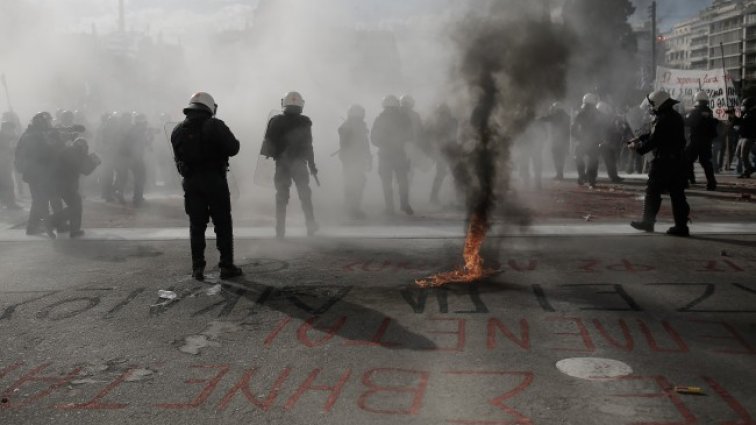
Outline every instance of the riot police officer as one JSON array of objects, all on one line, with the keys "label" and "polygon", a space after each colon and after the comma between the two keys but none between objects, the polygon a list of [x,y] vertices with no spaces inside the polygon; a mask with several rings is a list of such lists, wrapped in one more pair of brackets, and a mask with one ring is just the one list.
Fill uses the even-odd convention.
[{"label": "riot police officer", "polygon": [[[40,234],[49,221],[50,209],[50,202],[54,195],[52,168],[57,155],[57,146],[60,141],[53,139],[52,115],[46,112],[40,112],[34,116],[26,131],[22,135],[15,152],[15,167],[22,175],[24,181],[28,183],[32,200],[26,230],[26,235],[35,235]],[[47,232],[49,236],[54,238],[56,234]]]},{"label": "riot police officer", "polygon": [[396,96],[390,95],[383,99],[383,111],[376,119],[371,130],[371,140],[374,145],[379,148],[378,156],[379,156],[378,172],[381,179],[383,188],[387,215],[394,215],[394,203],[393,180],[395,175],[398,184],[401,208],[406,215],[415,215],[409,203],[409,178],[410,162],[405,149],[406,144],[413,140],[413,127],[410,117],[401,109],[399,100]]},{"label": "riot police officer", "polygon": [[597,179],[599,164],[599,147],[601,143],[603,134],[602,127],[601,118],[597,109],[598,98],[595,94],[588,93],[583,98],[583,104],[581,110],[577,115],[573,124],[572,131],[577,143],[575,154],[575,158],[578,175],[578,184],[581,186],[587,182],[590,188],[595,188]]},{"label": "riot police officer", "polygon": [[133,206],[138,208],[144,204],[144,191],[146,176],[145,151],[151,147],[153,135],[149,129],[147,119],[144,114],[134,114],[133,124],[128,126],[122,137],[118,146],[115,187],[115,192],[118,197],[120,202],[126,202],[123,198],[130,173],[133,177]]},{"label": "riot police officer", "polygon": [[14,170],[13,157],[13,150],[18,139],[16,135],[16,123],[8,119],[3,119],[0,123],[0,204],[9,209],[14,210],[18,210],[22,208],[16,204],[15,189],[13,174]]},{"label": "riot police officer", "polygon": [[555,180],[564,180],[564,171],[566,158],[569,151],[570,135],[570,117],[560,102],[554,102],[550,108],[548,114],[543,119],[548,125],[551,152],[556,174]]},{"label": "riot police officer", "polygon": [[713,112],[709,107],[709,98],[706,92],[701,91],[696,94],[695,98],[696,104],[693,110],[688,113],[685,118],[685,123],[690,131],[690,140],[686,150],[686,154],[688,162],[688,177],[691,183],[695,185],[694,165],[697,159],[704,170],[707,181],[707,191],[715,191],[717,186],[712,159],[712,147],[713,141],[718,135],[717,129],[719,124],[718,120],[714,116]]},{"label": "riot police officer", "polygon": [[338,130],[340,142],[339,158],[342,162],[345,190],[345,200],[349,216],[354,219],[364,219],[365,215],[361,208],[363,194],[366,182],[366,173],[372,169],[372,157],[369,144],[369,131],[365,119],[365,109],[359,105],[353,105],[348,110],[347,119]]},{"label": "riot police officer", "polygon": [[601,101],[598,104],[597,108],[602,115],[604,123],[604,135],[603,140],[600,146],[600,152],[606,166],[607,173],[612,183],[620,183],[624,181],[618,174],[618,163],[624,139],[627,140],[633,135],[626,121],[615,113],[614,109],[609,103]]},{"label": "riot police officer", "polygon": [[286,213],[292,182],[295,184],[305,217],[308,236],[313,236],[317,231],[319,227],[315,221],[311,190],[309,186],[309,175],[312,174],[316,180],[318,171],[314,159],[312,128],[312,121],[306,116],[302,114],[305,102],[300,93],[296,92],[289,92],[281,99],[282,113],[273,117],[268,124],[261,154],[267,157],[272,157],[276,163],[276,169],[274,179],[276,190],[276,236],[280,239],[284,238],[285,234]]},{"label": "riot police officer", "polygon": [[669,93],[662,91],[657,91],[650,94],[647,99],[655,118],[650,132],[629,143],[628,147],[641,155],[652,152],[653,158],[650,163],[649,175],[643,209],[643,217],[641,221],[635,221],[630,224],[633,228],[647,232],[653,232],[657,214],[661,205],[661,193],[668,192],[671,199],[675,226],[668,230],[667,234],[675,236],[689,236],[689,230],[688,225],[690,209],[684,192],[687,175],[687,166],[684,152],[686,143],[685,138],[683,117],[673,108],[678,102],[670,97]]},{"label": "riot police officer", "polygon": [[443,183],[450,171],[450,166],[448,156],[450,152],[458,145],[458,131],[459,125],[458,121],[454,116],[449,106],[445,104],[441,104],[436,109],[435,113],[428,122],[426,130],[428,142],[427,149],[430,157],[435,161],[436,173],[432,185],[430,196],[430,202],[435,205],[440,204],[439,195],[440,190]]},{"label": "riot police officer", "polygon": [[192,276],[198,280],[203,280],[206,263],[204,253],[206,245],[205,236],[208,220],[212,218],[217,239],[216,246],[220,253],[220,278],[226,279],[243,275],[242,270],[234,264],[233,231],[230,194],[226,174],[229,166],[228,160],[239,152],[240,144],[224,122],[214,117],[217,111],[217,105],[210,93],[200,92],[192,96],[190,103],[183,111],[187,118],[172,131],[171,142],[178,171],[183,178],[183,185],[185,196],[185,210],[189,217],[190,223],[191,250],[193,267]]},{"label": "riot police officer", "polygon": [[57,164],[54,168],[54,186],[56,193],[60,196],[66,207],[52,215],[47,224],[47,233],[53,233],[55,229],[66,228],[70,233],[70,238],[81,238],[85,232],[81,230],[82,218],[82,198],[79,192],[79,180],[81,175],[89,175],[100,165],[101,161],[97,155],[89,152],[88,142],[82,138],[77,138],[75,141],[63,148],[57,160]]}]

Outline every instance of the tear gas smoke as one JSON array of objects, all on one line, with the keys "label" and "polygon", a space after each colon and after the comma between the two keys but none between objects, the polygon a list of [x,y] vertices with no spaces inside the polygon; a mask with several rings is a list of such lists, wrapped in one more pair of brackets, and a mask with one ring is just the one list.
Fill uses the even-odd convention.
[{"label": "tear gas smoke", "polygon": [[487,17],[469,17],[460,24],[454,34],[453,39],[460,52],[459,66],[455,74],[464,84],[473,103],[466,143],[469,148],[468,153],[453,166],[458,184],[464,186],[467,199],[469,227],[463,255],[465,262],[464,269],[416,281],[421,286],[438,286],[450,283],[467,283],[479,280],[491,272],[484,269],[480,251],[486,235],[492,224],[493,214],[497,208],[510,202],[510,160],[513,141],[534,122],[539,107],[563,96],[566,89],[567,63],[569,59],[568,39],[562,27],[553,24],[548,17],[540,16],[532,8],[512,7],[512,2],[502,0],[492,2]]}]

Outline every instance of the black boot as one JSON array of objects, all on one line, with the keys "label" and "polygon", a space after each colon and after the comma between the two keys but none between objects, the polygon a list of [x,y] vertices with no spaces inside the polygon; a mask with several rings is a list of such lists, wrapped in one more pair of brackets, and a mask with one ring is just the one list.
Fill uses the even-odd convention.
[{"label": "black boot", "polygon": [[205,279],[204,273],[206,264],[204,261],[194,261],[193,263],[192,274],[192,278],[198,281],[204,281]]},{"label": "black boot", "polygon": [[716,191],[717,187],[717,183],[714,171],[713,164],[708,164],[704,166],[707,183],[706,190],[709,191]]},{"label": "black boot", "polygon": [[286,205],[277,205],[276,210],[276,236],[278,239],[282,239],[285,237],[286,215]]},{"label": "black boot", "polygon": [[654,231],[655,224],[652,222],[638,221],[634,221],[629,224],[634,228],[648,233],[653,233]]},{"label": "black boot", "polygon": [[667,230],[667,235],[675,236],[680,237],[689,237],[690,235],[689,229],[688,226],[677,226],[677,225]]},{"label": "black boot", "polygon": [[241,276],[244,274],[242,269],[233,264],[219,264],[220,272],[220,279],[229,279]]},{"label": "black boot", "polygon": [[689,205],[683,196],[678,197],[677,195],[671,196],[675,226],[666,231],[668,235],[682,237],[686,237],[690,236],[688,225],[690,221],[690,209]]},{"label": "black boot", "polygon": [[646,196],[644,200],[643,211],[643,217],[641,221],[634,221],[629,224],[634,228],[649,233],[653,233],[654,231],[655,219],[659,209],[661,200],[660,197],[658,200],[650,196]]}]

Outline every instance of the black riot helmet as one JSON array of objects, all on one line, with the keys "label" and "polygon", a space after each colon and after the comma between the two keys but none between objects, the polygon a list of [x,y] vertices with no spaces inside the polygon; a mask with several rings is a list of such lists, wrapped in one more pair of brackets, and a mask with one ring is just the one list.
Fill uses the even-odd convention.
[{"label": "black riot helmet", "polygon": [[52,116],[47,112],[42,112],[35,114],[31,121],[31,126],[35,128],[42,129],[48,129],[52,127]]},{"label": "black riot helmet", "polygon": [[742,107],[743,111],[747,111],[752,109],[756,107],[756,98],[748,97],[742,100]]}]

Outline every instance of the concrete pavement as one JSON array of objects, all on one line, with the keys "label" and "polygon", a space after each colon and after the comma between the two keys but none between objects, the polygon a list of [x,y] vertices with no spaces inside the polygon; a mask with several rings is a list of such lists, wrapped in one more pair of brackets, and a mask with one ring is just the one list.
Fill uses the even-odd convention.
[{"label": "concrete pavement", "polygon": [[[413,280],[460,264],[461,239],[393,239],[243,240],[236,251],[247,276],[223,283],[212,270],[206,283],[195,282],[188,276],[187,241],[107,240],[0,243],[0,266],[5,272],[0,299],[0,331],[5,341],[0,349],[0,421],[11,424],[179,423],[372,424],[751,424],[756,416],[756,285],[756,241],[755,237],[707,234],[688,239],[661,237],[514,236],[490,240],[485,253],[487,264],[499,273],[476,285],[424,290],[414,286]],[[633,370],[631,375],[602,379],[609,369],[589,370],[589,380],[570,377],[555,367],[560,360],[586,357],[619,361]],[[700,386],[703,397],[673,392],[673,386]],[[176,300],[158,299],[160,289],[176,292]]]}]

